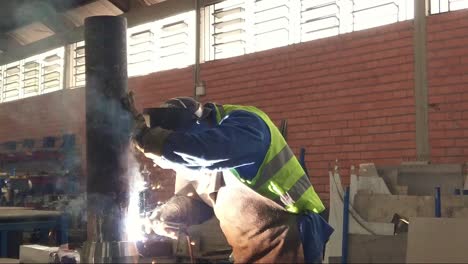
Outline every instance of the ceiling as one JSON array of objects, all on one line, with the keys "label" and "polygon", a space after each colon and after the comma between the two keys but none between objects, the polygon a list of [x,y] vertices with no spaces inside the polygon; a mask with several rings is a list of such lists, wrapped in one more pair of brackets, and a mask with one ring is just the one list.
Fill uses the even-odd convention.
[{"label": "ceiling", "polygon": [[83,24],[84,18],[95,15],[118,15],[128,12],[132,9],[147,6],[161,2],[161,0],[0,0],[0,53],[9,51],[35,42],[42,39],[61,33],[67,32],[79,27]]}]

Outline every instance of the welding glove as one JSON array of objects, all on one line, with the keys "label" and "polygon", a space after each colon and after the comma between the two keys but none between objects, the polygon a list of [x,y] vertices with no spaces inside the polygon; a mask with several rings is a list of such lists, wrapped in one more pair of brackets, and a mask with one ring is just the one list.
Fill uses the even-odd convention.
[{"label": "welding glove", "polygon": [[133,94],[133,92],[129,92],[126,96],[121,99],[121,101],[123,108],[131,113],[133,117],[134,121],[132,136],[136,148],[140,151],[144,153],[149,152],[160,156],[162,152],[162,148],[166,138],[172,131],[157,127],[153,128],[149,128],[145,119],[143,115],[136,109]]},{"label": "welding glove", "polygon": [[121,98],[121,102],[123,109],[124,109],[131,113],[132,116],[134,121],[132,135],[135,141],[140,142],[142,137],[149,129],[146,123],[144,116],[136,109],[133,94],[134,93],[130,91],[127,95]]},{"label": "welding glove", "polygon": [[157,234],[167,236],[172,238],[177,237],[177,233],[181,231],[180,229],[193,225],[201,223],[211,218],[214,213],[212,208],[200,200],[195,199],[185,196],[175,195],[169,201],[153,212],[149,219],[153,231]]},{"label": "welding glove", "polygon": [[150,153],[158,156],[162,155],[164,143],[165,143],[166,139],[172,132],[171,130],[164,129],[160,127],[156,127],[154,128],[148,128],[141,130],[135,132],[139,132],[135,135],[134,140],[142,152],[146,153]]}]

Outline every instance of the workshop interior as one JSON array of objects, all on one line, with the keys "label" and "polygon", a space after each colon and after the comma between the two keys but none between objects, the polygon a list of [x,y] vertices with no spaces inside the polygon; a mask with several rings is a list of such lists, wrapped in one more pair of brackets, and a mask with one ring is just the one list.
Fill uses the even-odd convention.
[{"label": "workshop interior", "polygon": [[[0,263],[286,263],[309,262],[313,254],[315,263],[468,263],[468,162],[468,72],[468,0],[34,0],[0,0]],[[258,161],[229,166],[229,154],[260,151],[237,135],[221,139],[229,143],[218,157],[202,152],[221,140],[215,134],[234,121],[240,112],[260,122],[268,135],[267,153]],[[282,225],[286,235],[260,240],[268,231],[248,230],[252,222],[274,227],[282,217],[320,222],[323,230],[308,229],[300,224]],[[197,138],[189,141],[192,130],[182,130],[182,123],[200,126],[214,134],[212,142]],[[185,205],[191,224],[173,221],[163,209],[180,210]],[[176,135],[182,139],[173,146],[195,145],[196,158],[168,146]],[[239,122],[238,133],[258,133],[253,124]],[[258,166],[253,179],[244,179],[245,166]],[[230,185],[241,190],[231,201],[225,191]],[[260,206],[243,201],[246,194],[266,203]],[[182,195],[191,205],[175,203]],[[189,102],[197,107],[188,116]],[[310,239],[324,244],[310,246]],[[179,98],[176,103],[167,103],[169,98]],[[206,196],[200,190],[212,190]],[[172,148],[175,155],[165,155]]]}]

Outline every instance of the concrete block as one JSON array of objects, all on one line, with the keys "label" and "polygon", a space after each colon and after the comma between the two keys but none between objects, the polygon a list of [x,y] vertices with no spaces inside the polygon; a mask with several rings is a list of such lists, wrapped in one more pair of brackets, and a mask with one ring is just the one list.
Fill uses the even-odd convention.
[{"label": "concrete block", "polygon": [[396,186],[396,190],[395,194],[398,195],[407,195],[408,193],[408,186],[398,186],[400,185]]},{"label": "concrete block", "polygon": [[[360,215],[364,220],[372,222],[383,222],[387,223],[391,221],[395,213],[405,217],[433,217],[435,214],[434,196],[418,196],[396,195],[368,194],[359,193],[355,197],[353,207]],[[447,217],[455,217],[454,212],[468,206],[468,196],[456,196],[453,195],[449,196],[441,196],[442,216]]]},{"label": "concrete block", "polygon": [[468,263],[468,253],[467,249],[468,239],[468,219],[458,218],[410,218],[407,248],[406,263]]},{"label": "concrete block", "polygon": [[462,189],[465,183],[465,177],[463,174],[463,166],[460,164],[421,164],[415,163],[396,166],[378,166],[377,171],[387,184],[390,190],[394,194],[398,194],[395,190],[397,185],[404,186],[408,186],[408,195],[434,195],[434,187],[441,187],[441,194],[453,194],[455,189]]},{"label": "concrete block", "polygon": [[468,218],[468,208],[464,207],[460,208],[453,208],[453,210],[452,217],[455,218]]},{"label": "concrete block", "polygon": [[49,263],[54,258],[50,258],[52,254],[58,252],[59,248],[57,247],[50,247],[39,245],[24,245],[20,246],[20,258],[19,258],[21,263]]},{"label": "concrete block", "polygon": [[[330,206],[329,223],[335,230],[327,244],[325,258],[327,261],[330,257],[341,256],[342,227],[343,223],[343,202],[344,192],[339,174],[331,172],[329,173],[330,181]],[[381,235],[393,235],[394,229],[394,225],[391,223],[374,223],[364,220],[354,208],[350,204],[349,211],[349,233],[352,234]]]},{"label": "concrete block", "polygon": [[433,195],[435,187],[441,187],[441,194],[453,194],[455,189],[462,189],[464,185],[465,177],[462,172],[463,172],[461,164],[431,164],[427,165],[414,165],[400,166],[398,169],[398,185],[408,186],[408,195]]},{"label": "concrete block", "polygon": [[392,236],[372,235],[359,235],[353,234],[349,236],[348,259],[348,263],[404,263],[406,258],[407,238],[406,234]]},{"label": "concrete block", "polygon": [[365,163],[359,165],[359,170],[358,175],[364,177],[378,177],[379,175],[377,171],[377,169],[374,163]]},{"label": "concrete block", "polygon": [[386,184],[388,188],[392,194],[407,194],[407,191],[408,187],[406,186],[402,186],[398,185],[398,169],[396,168],[385,169],[377,168],[379,174]]},{"label": "concrete block", "polygon": [[380,194],[391,194],[386,184],[382,178],[378,177],[364,177],[353,175],[351,175],[350,192],[350,200],[352,205],[354,202],[354,198],[357,193]]}]

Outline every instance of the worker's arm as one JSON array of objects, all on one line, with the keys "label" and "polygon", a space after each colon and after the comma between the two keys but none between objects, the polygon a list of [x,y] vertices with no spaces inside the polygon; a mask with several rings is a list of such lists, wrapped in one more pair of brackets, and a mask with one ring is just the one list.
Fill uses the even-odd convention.
[{"label": "worker's arm", "polygon": [[166,139],[163,146],[162,156],[169,161],[180,164],[190,168],[224,169],[231,168],[237,168],[244,171],[247,178],[253,178],[262,162],[269,147],[270,141],[270,134],[269,129],[265,122],[255,114],[245,111],[234,111],[219,124],[210,128],[198,128],[188,132],[172,132]]}]

